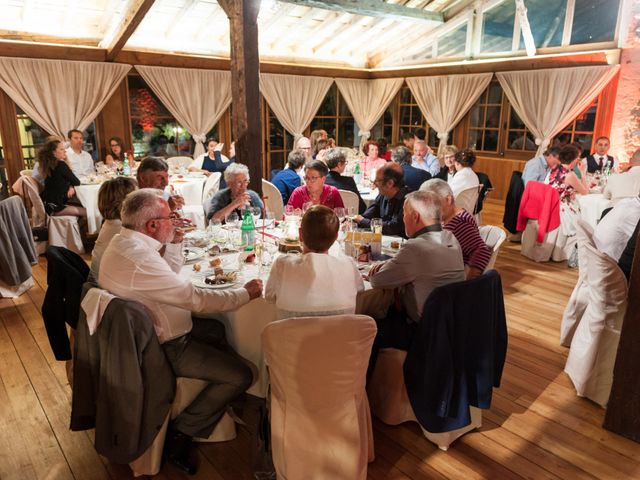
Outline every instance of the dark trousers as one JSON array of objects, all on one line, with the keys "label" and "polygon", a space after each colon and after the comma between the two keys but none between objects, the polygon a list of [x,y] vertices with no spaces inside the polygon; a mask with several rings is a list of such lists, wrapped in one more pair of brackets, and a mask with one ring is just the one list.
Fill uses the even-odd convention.
[{"label": "dark trousers", "polygon": [[252,384],[252,372],[237,353],[227,344],[224,325],[216,319],[193,318],[193,331],[183,336],[164,343],[163,347],[176,376],[204,380],[209,383],[193,401],[174,421],[174,427],[182,433],[195,437],[207,438],[224,413],[228,404],[245,391]]},{"label": "dark trousers", "polygon": [[370,379],[375,367],[379,350],[385,348],[393,348],[401,350],[408,351],[415,333],[417,326],[416,322],[408,322],[405,314],[399,311],[392,305],[389,309],[387,316],[381,319],[376,319],[377,329],[377,333],[373,343],[367,374],[367,381]]}]

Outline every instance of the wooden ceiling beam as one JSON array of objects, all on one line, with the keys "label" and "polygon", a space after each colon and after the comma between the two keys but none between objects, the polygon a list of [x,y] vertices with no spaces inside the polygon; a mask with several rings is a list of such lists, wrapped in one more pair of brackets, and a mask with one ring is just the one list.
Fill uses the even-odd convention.
[{"label": "wooden ceiling beam", "polygon": [[388,3],[377,0],[278,0],[282,3],[289,3],[301,6],[339,11],[349,13],[356,15],[378,17],[392,17],[441,23],[445,21],[441,13],[415,8],[411,8],[401,5]]},{"label": "wooden ceiling beam", "polygon": [[50,35],[17,31],[0,29],[0,40],[24,42],[31,42],[37,44],[41,44],[76,45],[80,46],[97,47],[99,40],[97,39],[85,38],[68,38]]},{"label": "wooden ceiling beam", "polygon": [[144,18],[146,14],[156,1],[154,0],[132,0],[129,8],[124,15],[122,20],[110,36],[109,34],[99,45],[107,50],[106,57],[107,61],[113,61],[118,55]]}]

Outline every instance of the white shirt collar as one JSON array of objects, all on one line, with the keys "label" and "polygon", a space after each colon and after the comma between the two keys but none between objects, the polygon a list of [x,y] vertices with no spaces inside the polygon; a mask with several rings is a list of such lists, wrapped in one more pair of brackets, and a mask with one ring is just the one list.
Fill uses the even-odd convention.
[{"label": "white shirt collar", "polygon": [[145,244],[151,249],[158,251],[162,248],[163,244],[155,239],[147,235],[137,231],[123,227],[120,232],[123,237],[131,239]]}]

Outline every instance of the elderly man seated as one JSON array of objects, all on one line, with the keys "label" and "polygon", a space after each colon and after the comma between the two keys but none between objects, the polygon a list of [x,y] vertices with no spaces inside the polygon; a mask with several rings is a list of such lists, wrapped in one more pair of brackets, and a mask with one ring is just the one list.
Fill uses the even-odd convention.
[{"label": "elderly man seated", "polygon": [[161,190],[172,211],[181,209],[184,205],[184,199],[178,195],[172,195],[167,188],[169,184],[168,164],[163,158],[159,157],[149,156],[142,160],[137,170],[136,176],[139,188],[151,188]]},{"label": "elderly man seated", "polygon": [[[159,339],[176,376],[205,380],[209,384],[184,411],[171,423],[169,460],[189,473],[195,473],[195,466],[189,462],[189,449],[192,437],[208,437],[223,414],[228,404],[248,388],[252,379],[251,371],[226,343],[223,324],[213,319],[192,319],[191,312],[208,313],[233,310],[260,296],[262,291],[261,280],[252,280],[242,287],[222,291],[195,288],[189,279],[178,275],[183,262],[181,242],[184,233],[175,230],[170,217],[171,211],[161,192],[154,189],[142,189],[128,194],[121,210],[122,231],[112,239],[103,255],[99,275],[99,284],[114,295],[141,303],[148,309]],[[163,245],[168,245],[163,259],[158,252]]]},{"label": "elderly man seated", "polygon": [[556,167],[559,163],[559,155],[560,149],[557,147],[551,147],[543,152],[543,154],[535,157],[526,162],[522,175],[522,180],[525,186],[530,181],[544,182],[550,171]]},{"label": "elderly man seated", "polygon": [[342,175],[346,168],[347,161],[343,150],[339,148],[333,148],[328,150],[325,156],[325,162],[329,170],[325,183],[336,188],[353,192],[358,196],[358,201],[359,205],[358,209],[358,213],[362,214],[366,209],[366,205],[359,192],[357,186],[353,177]]},{"label": "elderly man seated", "polygon": [[249,171],[245,164],[233,163],[225,170],[224,175],[227,184],[227,188],[220,190],[212,197],[209,210],[208,218],[224,221],[226,217],[234,212],[238,213],[238,218],[241,219],[244,212],[245,208],[249,206],[263,209],[264,205],[258,194],[254,191],[248,189],[249,181]]},{"label": "elderly man seated", "polygon": [[422,185],[419,190],[433,192],[440,197],[442,204],[441,211],[443,228],[453,233],[460,245],[463,255],[466,275],[468,279],[474,278],[482,274],[491,259],[492,251],[484,242],[480,236],[478,227],[472,215],[462,208],[456,207],[452,189],[446,181],[438,178],[429,180]]},{"label": "elderly man seated", "polygon": [[303,254],[299,256],[293,255],[284,255],[277,258],[273,264],[265,289],[265,297],[267,301],[276,304],[279,319],[308,316],[351,314],[355,313],[357,293],[364,290],[363,280],[353,260],[345,256],[335,257],[328,254],[329,249],[337,239],[340,220],[330,208],[321,205],[317,205],[308,209],[303,216],[300,229],[300,238],[303,245]]},{"label": "elderly man seated", "polygon": [[451,283],[465,280],[463,258],[460,246],[453,234],[442,227],[441,220],[441,197],[433,192],[418,191],[407,194],[404,204],[404,224],[408,240],[395,257],[385,262],[373,266],[369,273],[369,280],[374,288],[394,289],[398,288],[401,292],[402,308],[391,307],[385,319],[376,319],[378,331],[373,347],[369,373],[373,371],[378,349],[390,347],[407,350],[414,332],[416,324],[422,317],[422,309],[431,292],[437,287]]},{"label": "elderly man seated", "polygon": [[606,199],[610,199],[615,203],[624,198],[637,196],[640,192],[640,150],[636,150],[629,162],[630,167],[626,172],[613,174],[609,177],[603,193]]},{"label": "elderly man seated", "polygon": [[376,176],[373,183],[379,189],[379,194],[374,203],[361,215],[357,215],[354,219],[360,228],[369,228],[371,219],[376,218],[382,219],[383,228],[381,232],[385,235],[394,235],[405,236],[405,228],[403,222],[403,210],[404,200],[408,191],[404,184],[402,169],[396,164],[387,164],[376,171]]}]

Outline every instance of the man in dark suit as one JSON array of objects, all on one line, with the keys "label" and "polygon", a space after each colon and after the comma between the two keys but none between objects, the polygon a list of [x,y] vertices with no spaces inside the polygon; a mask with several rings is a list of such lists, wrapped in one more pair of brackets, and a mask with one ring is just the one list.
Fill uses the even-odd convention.
[{"label": "man in dark suit", "polygon": [[588,173],[595,173],[596,171],[603,172],[607,166],[612,170],[617,167],[617,161],[611,156],[607,154],[610,147],[610,141],[608,137],[603,136],[596,139],[596,152],[593,154],[586,157],[587,169]]},{"label": "man in dark suit", "polygon": [[326,177],[325,184],[339,189],[351,191],[358,195],[359,202],[358,213],[361,214],[366,210],[366,205],[361,197],[356,185],[355,180],[351,177],[342,175],[346,167],[346,159],[342,150],[338,148],[333,148],[328,151],[325,156],[325,162],[330,170],[328,176]]},{"label": "man in dark suit", "polygon": [[404,182],[409,191],[417,191],[423,183],[431,178],[431,174],[424,170],[416,168],[411,165],[412,159],[412,155],[410,150],[402,145],[393,149],[391,158],[393,162],[399,164],[402,168],[404,176]]}]

